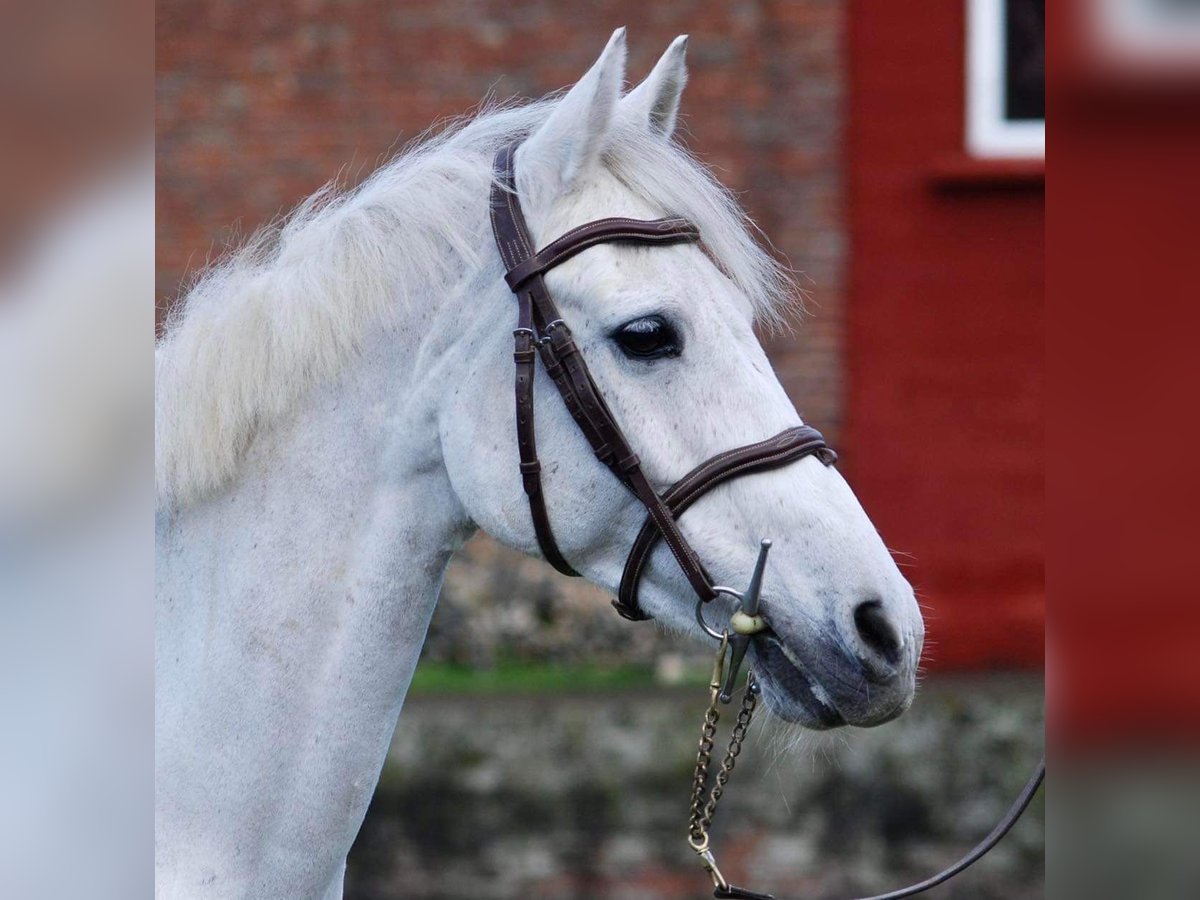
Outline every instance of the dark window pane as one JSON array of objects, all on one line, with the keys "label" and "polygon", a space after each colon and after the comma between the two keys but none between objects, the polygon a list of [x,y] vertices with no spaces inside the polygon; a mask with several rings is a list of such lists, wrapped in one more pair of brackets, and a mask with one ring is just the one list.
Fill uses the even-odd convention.
[{"label": "dark window pane", "polygon": [[1045,0],[1007,0],[1005,14],[1005,117],[1009,120],[1036,120],[1045,118],[1044,80],[1045,58]]}]

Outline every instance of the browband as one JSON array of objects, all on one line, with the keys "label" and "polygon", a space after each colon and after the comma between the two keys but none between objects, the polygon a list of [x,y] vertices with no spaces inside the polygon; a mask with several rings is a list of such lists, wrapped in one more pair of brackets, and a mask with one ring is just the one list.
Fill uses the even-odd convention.
[{"label": "browband", "polygon": [[512,267],[506,274],[505,279],[511,289],[515,291],[532,276],[542,274],[572,257],[583,250],[600,243],[619,241],[658,244],[667,244],[698,241],[700,237],[698,229],[685,219],[673,217],[650,220],[637,220],[621,217],[596,220],[568,231],[532,256]]},{"label": "browband", "polygon": [[766,441],[724,452],[700,465],[661,496],[652,487],[618,423],[602,397],[567,326],[559,314],[543,279],[546,272],[591,246],[615,242],[658,245],[700,241],[697,226],[677,216],[645,221],[620,217],[597,220],[574,228],[535,252],[515,187],[515,143],[497,152],[489,211],[496,244],[507,272],[505,278],[517,298],[517,326],[514,330],[516,425],[522,483],[529,502],[536,537],[546,559],[564,575],[578,576],[557,546],[543,494],[540,461],[537,454],[533,394],[535,360],[539,357],[573,418],[598,457],[649,511],[628,559],[615,607],[623,617],[635,620],[649,618],[638,605],[637,589],[646,561],[658,540],[664,540],[696,594],[706,602],[715,596],[712,581],[677,525],[676,518],[706,491],[731,478],[777,467],[815,453],[828,466],[837,458],[818,432],[809,426],[793,427]]}]

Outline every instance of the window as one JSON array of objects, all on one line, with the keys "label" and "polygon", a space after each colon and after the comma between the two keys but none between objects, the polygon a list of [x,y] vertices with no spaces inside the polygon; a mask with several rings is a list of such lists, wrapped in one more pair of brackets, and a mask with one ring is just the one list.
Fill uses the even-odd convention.
[{"label": "window", "polygon": [[967,148],[972,155],[988,157],[1041,157],[1045,151],[1045,101],[1044,97],[1045,65],[1045,0],[967,0]]}]

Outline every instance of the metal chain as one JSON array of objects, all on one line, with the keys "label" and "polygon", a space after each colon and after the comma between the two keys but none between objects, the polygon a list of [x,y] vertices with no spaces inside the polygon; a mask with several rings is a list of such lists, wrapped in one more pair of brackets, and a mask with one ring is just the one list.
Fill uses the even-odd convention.
[{"label": "metal chain", "polygon": [[693,778],[688,834],[688,843],[699,856],[719,892],[731,889],[718,867],[709,846],[709,830],[718,805],[740,752],[758,700],[758,691],[752,672],[748,673],[746,688],[725,755],[717,772],[710,791],[708,784],[716,731],[720,717],[719,700],[728,639],[728,634],[722,640],[716,659],[710,686],[710,700],[704,716]]},{"label": "metal chain", "polygon": [[726,754],[717,773],[715,783],[699,824],[706,830],[711,824],[712,819],[740,752],[758,700],[757,693],[752,689],[753,677],[752,673],[748,676],[747,687],[744,693],[741,708],[737,716]]},{"label": "metal chain", "polygon": [[708,776],[717,725],[720,715],[715,694],[705,713],[694,772],[691,807],[688,833],[694,847],[707,844],[707,829],[711,821],[711,813],[706,811],[706,800]]}]

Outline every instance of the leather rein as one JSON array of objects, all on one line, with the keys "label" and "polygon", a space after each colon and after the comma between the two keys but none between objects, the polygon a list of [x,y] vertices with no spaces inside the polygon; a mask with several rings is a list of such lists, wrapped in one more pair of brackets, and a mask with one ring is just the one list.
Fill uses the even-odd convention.
[{"label": "leather rein", "polygon": [[[516,428],[521,476],[539,546],[546,560],[564,575],[578,577],[556,541],[544,495],[536,439],[533,389],[538,358],[595,455],[647,510],[647,517],[632,545],[613,606],[626,620],[648,620],[638,601],[638,588],[645,566],[658,541],[664,540],[697,596],[696,617],[704,631],[720,641],[697,764],[689,842],[712,879],[715,897],[769,900],[771,896],[730,885],[721,874],[709,848],[707,828],[744,738],[758,696],[758,685],[750,671],[741,713],[715,785],[708,787],[708,767],[720,704],[729,702],[744,654],[753,635],[768,629],[758,612],[759,593],[770,541],[764,541],[750,586],[743,592],[715,584],[678,526],[677,518],[709,490],[732,479],[781,467],[813,455],[828,467],[838,459],[818,430],[799,424],[765,440],[728,450],[700,464],[660,494],[655,490],[592,377],[567,323],[563,320],[547,288],[544,274],[586,249],[604,243],[658,246],[700,242],[699,228],[679,216],[648,220],[618,217],[595,220],[567,232],[536,251],[519,200],[514,167],[518,141],[496,153],[490,199],[490,217],[495,242],[505,268],[505,280],[518,301],[514,341]],[[925,882],[865,900],[893,900],[918,894],[953,877],[984,855],[1007,833],[1027,807],[1044,777],[1044,761],[1006,815],[987,838],[958,862]],[[715,630],[704,621],[703,607],[721,593],[740,602],[727,631]]]}]

